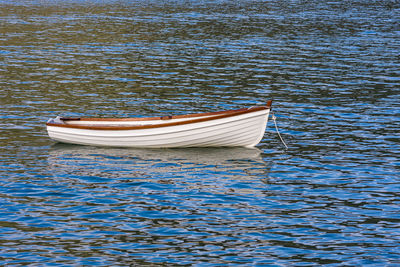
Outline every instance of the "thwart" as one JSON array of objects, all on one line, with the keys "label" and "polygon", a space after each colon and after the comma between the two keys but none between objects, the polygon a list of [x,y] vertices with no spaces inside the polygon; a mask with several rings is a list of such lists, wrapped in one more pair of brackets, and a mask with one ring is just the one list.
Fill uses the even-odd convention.
[{"label": "thwart", "polygon": [[273,101],[269,100],[266,105],[233,110],[205,113],[169,116],[142,118],[121,118],[117,119],[99,118],[67,118],[59,117],[49,120],[46,124],[49,137],[56,141],[75,144],[98,146],[155,148],[186,147],[218,147],[222,146],[231,147],[255,147],[263,138],[271,107]]}]

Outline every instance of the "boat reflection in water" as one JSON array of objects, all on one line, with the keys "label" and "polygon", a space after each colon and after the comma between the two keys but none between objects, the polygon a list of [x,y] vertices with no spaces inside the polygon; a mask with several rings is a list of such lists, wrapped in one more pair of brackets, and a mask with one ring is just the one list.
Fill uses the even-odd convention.
[{"label": "boat reflection in water", "polygon": [[49,152],[48,162],[49,168],[55,179],[64,182],[72,181],[70,187],[79,184],[93,188],[97,186],[101,187],[119,184],[134,183],[140,187],[140,183],[169,184],[176,186],[183,186],[189,189],[195,189],[249,193],[253,193],[249,186],[231,186],[235,184],[248,183],[252,181],[258,183],[267,176],[268,170],[267,165],[261,157],[261,150],[254,148],[193,148],[171,149],[141,149],[119,148],[104,148],[62,144],[55,144]]}]

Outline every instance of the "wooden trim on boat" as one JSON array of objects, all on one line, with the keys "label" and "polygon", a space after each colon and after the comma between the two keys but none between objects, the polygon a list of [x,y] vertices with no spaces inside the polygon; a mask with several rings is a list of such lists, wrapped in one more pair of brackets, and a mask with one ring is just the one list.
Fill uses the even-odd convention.
[{"label": "wooden trim on boat", "polygon": [[272,100],[268,100],[267,103],[266,107],[268,107],[266,108],[271,110],[273,108],[271,107],[272,105]]},{"label": "wooden trim on boat", "polygon": [[[141,121],[158,120],[162,120],[167,121],[164,123],[144,125],[124,126],[118,126],[80,125],[67,124],[61,123],[47,122],[46,125],[49,126],[71,128],[79,129],[96,130],[127,130],[146,129],[157,128],[181,125],[196,123],[231,117],[235,116],[249,113],[264,110],[271,109],[272,100],[269,100],[266,106],[256,106],[248,108],[233,110],[205,113],[191,114],[145,118],[114,118],[110,119],[104,118],[64,118],[60,120],[65,121],[71,120],[88,121],[86,122],[95,121],[110,121],[114,122],[123,121]],[[182,118],[194,118],[189,120],[174,122],[167,122],[168,120],[173,119],[180,119]],[[203,118],[196,118],[197,117],[205,117]]]}]

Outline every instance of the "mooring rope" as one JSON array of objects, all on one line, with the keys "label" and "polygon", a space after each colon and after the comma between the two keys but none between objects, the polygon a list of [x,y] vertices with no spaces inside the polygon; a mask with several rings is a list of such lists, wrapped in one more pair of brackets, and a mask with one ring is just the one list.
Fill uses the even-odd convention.
[{"label": "mooring rope", "polygon": [[274,115],[273,111],[271,111],[272,119],[274,122],[276,130],[281,141],[286,148],[287,150],[288,148],[288,147],[284,141],[279,131],[277,126],[275,114]]}]

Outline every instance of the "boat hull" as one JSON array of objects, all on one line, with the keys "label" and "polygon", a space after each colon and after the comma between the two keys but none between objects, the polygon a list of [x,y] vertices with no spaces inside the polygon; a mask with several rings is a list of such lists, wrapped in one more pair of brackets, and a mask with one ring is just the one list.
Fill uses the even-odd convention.
[{"label": "boat hull", "polygon": [[231,147],[253,147],[258,144],[263,137],[267,123],[270,108],[262,109],[235,115],[223,116],[217,116],[215,118],[191,120],[183,123],[166,123],[158,126],[150,127],[112,127],[108,128],[75,126],[52,123],[47,123],[47,129],[49,137],[54,140],[59,142],[76,144],[98,146],[123,147],[154,148],[189,147],[218,147],[222,146]]}]

